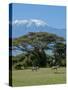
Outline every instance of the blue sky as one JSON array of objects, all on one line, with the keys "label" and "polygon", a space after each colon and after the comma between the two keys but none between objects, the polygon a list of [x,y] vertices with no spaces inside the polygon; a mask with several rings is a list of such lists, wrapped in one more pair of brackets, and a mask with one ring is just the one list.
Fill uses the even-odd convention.
[{"label": "blue sky", "polygon": [[66,27],[65,23],[66,25],[66,7],[64,6],[57,6],[43,5],[38,5],[24,4],[19,4],[15,3],[17,4],[13,4],[13,8],[12,11],[13,9],[12,16],[13,14],[12,19],[15,20],[19,19],[17,20],[22,19],[41,19],[46,21],[49,26],[57,28],[65,28]]}]

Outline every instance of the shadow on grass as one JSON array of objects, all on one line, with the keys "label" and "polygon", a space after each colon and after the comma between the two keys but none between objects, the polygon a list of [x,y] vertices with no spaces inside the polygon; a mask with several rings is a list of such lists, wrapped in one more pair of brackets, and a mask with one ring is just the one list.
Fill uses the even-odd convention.
[{"label": "shadow on grass", "polygon": [[64,74],[66,72],[61,72],[56,71],[56,72],[53,73],[57,74]]}]

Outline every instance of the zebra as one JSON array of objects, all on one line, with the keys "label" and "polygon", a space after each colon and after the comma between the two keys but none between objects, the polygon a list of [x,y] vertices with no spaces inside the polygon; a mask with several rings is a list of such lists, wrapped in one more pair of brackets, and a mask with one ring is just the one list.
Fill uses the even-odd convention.
[{"label": "zebra", "polygon": [[32,71],[37,71],[39,68],[39,66],[33,66],[32,69]]},{"label": "zebra", "polygon": [[55,65],[54,67],[53,65],[51,69],[53,70],[57,70],[59,67],[59,65]]}]

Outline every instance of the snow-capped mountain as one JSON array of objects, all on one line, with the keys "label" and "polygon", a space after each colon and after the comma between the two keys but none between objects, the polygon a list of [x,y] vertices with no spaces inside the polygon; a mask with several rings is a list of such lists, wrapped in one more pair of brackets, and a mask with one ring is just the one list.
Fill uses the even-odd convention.
[{"label": "snow-capped mountain", "polygon": [[[66,38],[66,30],[64,29],[60,29],[54,28],[49,26],[46,21],[38,19],[24,19],[22,20],[16,20],[12,22],[12,38],[15,38],[23,35],[28,33],[29,32],[46,32],[53,33],[59,36],[61,36],[65,38]],[[11,24],[11,23],[10,22],[10,24]]]}]

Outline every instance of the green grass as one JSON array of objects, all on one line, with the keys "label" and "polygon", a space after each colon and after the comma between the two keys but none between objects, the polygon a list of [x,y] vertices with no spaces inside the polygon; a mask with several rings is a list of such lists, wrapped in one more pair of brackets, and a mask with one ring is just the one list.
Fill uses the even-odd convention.
[{"label": "green grass", "polygon": [[12,82],[13,86],[27,86],[38,85],[42,85],[55,84],[62,84],[66,83],[66,69],[64,68],[59,68],[56,72],[55,70],[51,70],[51,68],[41,68],[36,72],[35,70],[34,73],[31,69],[23,70],[13,70],[12,73]]}]

